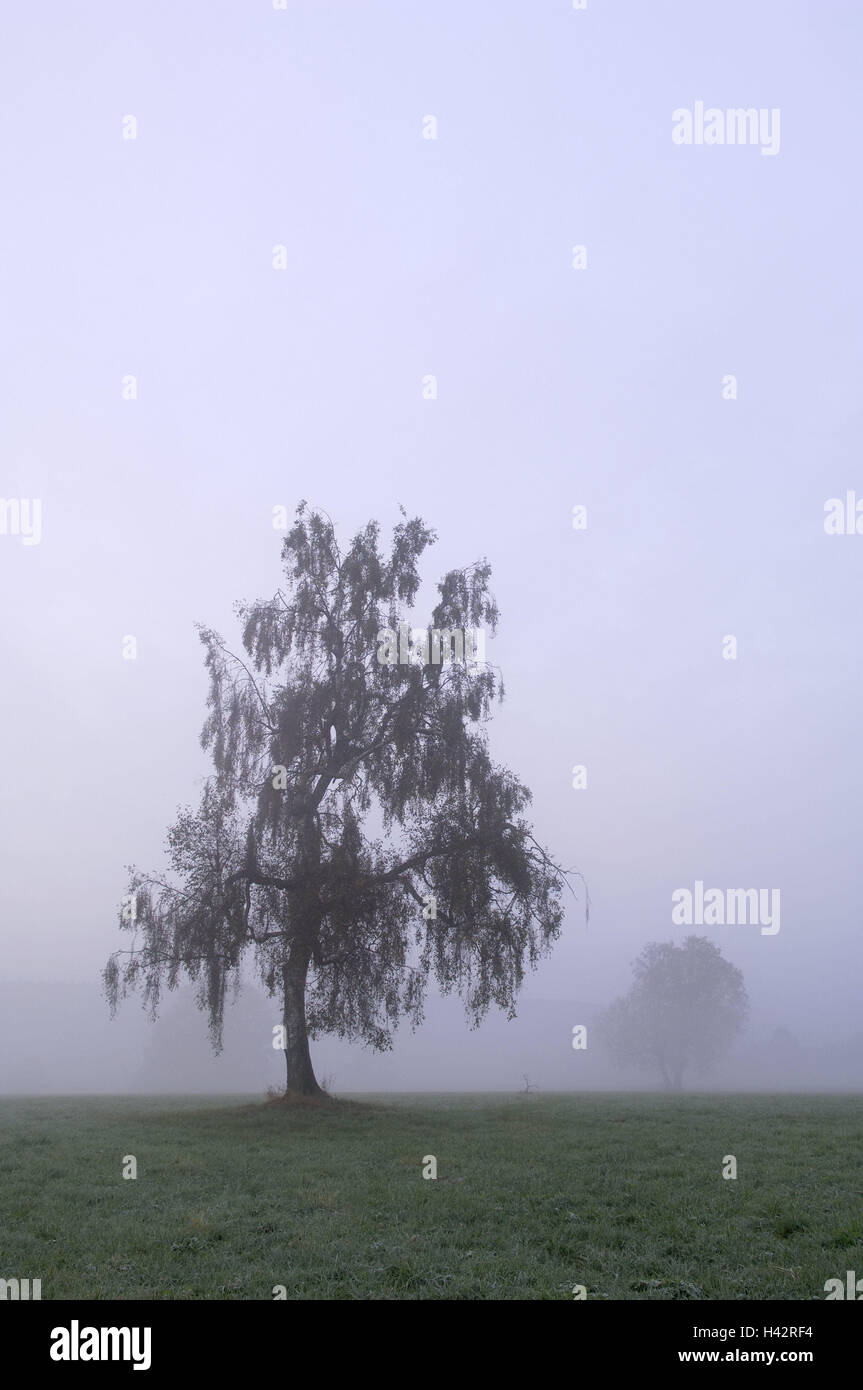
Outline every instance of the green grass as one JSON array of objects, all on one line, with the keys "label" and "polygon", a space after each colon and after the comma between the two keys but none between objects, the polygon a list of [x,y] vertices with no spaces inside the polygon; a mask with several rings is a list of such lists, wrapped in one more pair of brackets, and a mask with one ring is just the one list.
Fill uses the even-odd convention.
[{"label": "green grass", "polygon": [[[824,1280],[863,1269],[863,1096],[496,1095],[367,1096],[321,1109],[287,1109],[242,1097],[38,1098],[0,1100],[0,1277],[42,1278],[42,1299],[271,1299],[274,1285],[286,1285],[288,1299],[573,1299],[573,1285],[585,1285],[588,1299],[824,1299]],[[738,1180],[722,1180],[722,1159],[729,1153],[737,1157]],[[122,1180],[122,1158],[131,1153],[137,1158],[138,1180]],[[422,1179],[422,1159],[437,1156],[438,1180]]]}]

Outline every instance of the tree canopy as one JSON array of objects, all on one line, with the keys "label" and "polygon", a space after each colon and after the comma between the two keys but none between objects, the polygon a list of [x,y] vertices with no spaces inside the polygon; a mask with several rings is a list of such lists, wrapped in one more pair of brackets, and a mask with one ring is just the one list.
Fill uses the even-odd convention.
[{"label": "tree canopy", "polygon": [[597,1021],[597,1035],[620,1066],[658,1071],[667,1089],[681,1090],[686,1070],[706,1071],[726,1052],[748,1016],[748,1002],[741,971],[723,958],[719,949],[704,937],[688,936],[681,947],[669,942],[647,944],[634,964],[634,982],[628,994],[614,1002]]},{"label": "tree canopy", "polygon": [[103,976],[112,1009],[128,990],[140,987],[154,1014],[163,988],[174,988],[184,974],[195,981],[218,1049],[228,987],[239,986],[242,963],[249,952],[265,989],[281,1001],[289,1092],[318,1093],[307,1038],[329,1033],[385,1049],[400,1018],[419,1023],[429,982],[461,995],[475,1025],[493,1004],[511,1013],[526,970],[535,966],[560,933],[565,872],[536,840],[525,814],[532,795],[513,773],[492,761],[485,727],[504,690],[492,665],[453,658],[448,633],[480,629],[494,633],[498,617],[485,560],[447,573],[440,582],[425,649],[408,660],[383,659],[383,633],[399,631],[409,618],[420,584],[419,561],[436,536],[419,518],[398,522],[388,556],[381,552],[378,523],[369,522],[342,552],[330,518],[301,504],[283,544],[284,583],[272,598],[236,606],[242,625],[241,652],[233,652],[216,630],[200,627],[209,679],[208,713],[200,737],[213,762],[198,808],[181,811],[168,834],[169,872],[155,877],[132,869],[122,927],[135,935],[132,948],[112,954]]}]

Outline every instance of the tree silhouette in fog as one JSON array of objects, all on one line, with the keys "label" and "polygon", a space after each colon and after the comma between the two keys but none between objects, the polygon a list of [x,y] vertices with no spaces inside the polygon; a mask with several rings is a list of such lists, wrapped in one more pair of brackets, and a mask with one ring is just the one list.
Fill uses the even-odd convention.
[{"label": "tree silhouette in fog", "polygon": [[596,1035],[620,1067],[633,1067],[658,1072],[668,1090],[681,1090],[685,1071],[706,1072],[728,1049],[748,1016],[748,1001],[741,971],[722,958],[720,950],[705,938],[689,936],[679,948],[670,943],[648,943],[634,964],[634,982],[628,994],[615,1001],[597,1021]]},{"label": "tree silhouette in fog", "polygon": [[434,658],[434,632],[445,638],[450,658],[382,662],[380,634],[406,622],[419,587],[418,561],[435,536],[418,518],[398,523],[388,558],[380,552],[378,523],[369,522],[342,553],[330,518],[301,504],[283,546],[284,586],[270,599],[240,606],[243,655],[233,653],[216,631],[200,629],[211,684],[202,740],[214,763],[198,808],[182,812],[168,834],[170,874],[151,876],[133,870],[121,927],[135,934],[131,950],[113,953],[103,975],[112,1009],[129,989],[141,987],[154,1013],[163,987],[175,988],[183,974],[198,983],[198,1006],[207,1010],[214,1044],[219,1049],[227,986],[239,983],[241,962],[250,951],[266,990],[281,1001],[288,1093],[321,1095],[310,1058],[309,1037],[330,1033],[384,1050],[400,1017],[419,1023],[428,982],[461,995],[474,1024],[494,1005],[511,1012],[526,969],[535,965],[561,931],[564,872],[538,843],[524,814],[531,792],[510,772],[491,761],[484,727],[503,688],[492,666],[453,658],[450,633],[480,628],[493,632],[498,616],[486,561],[445,574],[428,629],[428,656]]}]

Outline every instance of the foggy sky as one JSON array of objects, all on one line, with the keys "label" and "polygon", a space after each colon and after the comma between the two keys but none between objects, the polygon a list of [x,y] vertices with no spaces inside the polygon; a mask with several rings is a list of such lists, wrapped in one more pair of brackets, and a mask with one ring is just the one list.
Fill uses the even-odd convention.
[{"label": "foggy sky", "polygon": [[[603,1005],[630,985],[630,964],[646,942],[687,936],[671,922],[671,893],[692,886],[780,889],[781,931],[768,937],[753,924],[702,929],[744,973],[756,1030],[782,1025],[822,1048],[860,1029],[861,536],[826,536],[824,503],[862,489],[860,381],[859,6],[848,3],[587,3],[350,3],[182,3],[14,7],[0,42],[3,435],[0,495],[42,499],[41,543],[0,534],[3,807],[0,840],[1,985],[95,983],[109,952],[127,944],[115,923],[129,863],[158,870],[177,805],[196,803],[208,763],[198,743],[207,689],[196,620],[237,642],[232,603],[273,593],[282,575],[272,508],[305,499],[332,515],[342,540],[376,517],[387,541],[401,505],[437,529],[416,618],[427,620],[443,572],[487,556],[502,620],[487,654],[502,670],[507,696],[491,727],[491,752],[531,786],[536,834],[561,863],[585,873],[593,912],[570,898],[565,933],[522,997]],[[781,110],[781,149],[675,146],[671,112],[696,103]],[[497,1017],[474,1082],[496,1084]],[[433,1031],[416,1059],[398,1081],[431,1075]],[[62,992],[52,991],[48,1032],[63,1037]],[[588,788],[572,789],[572,765],[587,766]],[[573,245],[587,246],[587,269],[572,269]],[[572,529],[574,505],[587,506],[587,530]],[[725,375],[737,376],[738,399],[722,399]],[[726,634],[738,638],[737,661],[721,656]],[[422,399],[425,375],[437,377],[438,399]],[[275,245],[287,247],[287,270],[272,269]],[[121,398],[126,375],[137,377],[137,400]],[[123,660],[124,636],[137,638],[137,660]],[[137,118],[137,139],[121,138],[126,115]],[[427,114],[438,120],[438,139],[422,138]]]}]

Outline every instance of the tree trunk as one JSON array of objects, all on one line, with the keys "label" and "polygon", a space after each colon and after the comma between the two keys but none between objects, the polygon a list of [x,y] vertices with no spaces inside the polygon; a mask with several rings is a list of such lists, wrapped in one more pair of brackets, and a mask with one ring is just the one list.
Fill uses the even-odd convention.
[{"label": "tree trunk", "polygon": [[291,960],[283,969],[285,1048],[287,1079],[287,1094],[318,1097],[326,1095],[317,1082],[311,1062],[305,1012],[305,993],[309,962],[309,954],[294,947],[291,952]]}]

